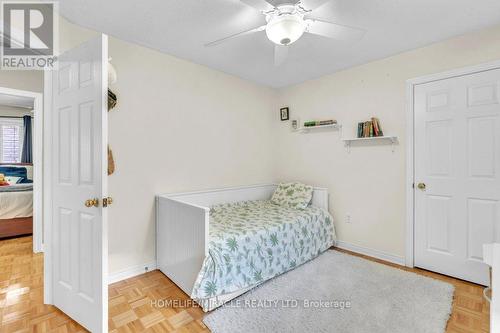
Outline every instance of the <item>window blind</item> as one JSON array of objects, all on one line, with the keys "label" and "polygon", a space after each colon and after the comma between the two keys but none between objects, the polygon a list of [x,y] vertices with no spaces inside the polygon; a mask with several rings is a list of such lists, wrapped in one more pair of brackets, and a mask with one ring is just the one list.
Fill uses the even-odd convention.
[{"label": "window blind", "polygon": [[0,118],[0,163],[20,163],[21,159],[22,148],[23,132],[23,120],[19,118]]}]

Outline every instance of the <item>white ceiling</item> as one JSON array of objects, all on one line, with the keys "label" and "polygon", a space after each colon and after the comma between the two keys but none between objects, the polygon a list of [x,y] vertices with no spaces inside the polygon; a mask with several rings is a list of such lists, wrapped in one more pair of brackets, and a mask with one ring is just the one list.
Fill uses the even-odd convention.
[{"label": "white ceiling", "polygon": [[34,105],[34,99],[29,97],[18,96],[1,93],[0,94],[0,106],[16,107],[21,108],[29,109],[33,109]]},{"label": "white ceiling", "polygon": [[291,46],[288,60],[282,65],[276,68],[273,63],[273,45],[262,32],[232,40],[214,47],[204,47],[207,42],[265,24],[264,15],[237,0],[151,0],[147,1],[125,0],[65,0],[60,2],[61,13],[72,22],[100,31],[124,40],[145,46],[268,86],[281,87],[298,83],[343,69],[413,49],[471,31],[500,23],[500,1],[496,0],[332,0],[312,13],[316,16],[332,22],[366,29],[367,33],[361,41],[349,42],[337,41],[318,36],[305,35]]}]

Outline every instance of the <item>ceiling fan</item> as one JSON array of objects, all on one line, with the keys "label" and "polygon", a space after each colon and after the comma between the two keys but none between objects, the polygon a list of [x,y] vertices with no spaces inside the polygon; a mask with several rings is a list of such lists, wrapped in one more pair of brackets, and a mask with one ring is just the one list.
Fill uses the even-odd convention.
[{"label": "ceiling fan", "polygon": [[267,24],[231,35],[205,44],[206,47],[214,46],[231,39],[258,32],[265,31],[268,39],[275,44],[274,59],[275,67],[280,65],[287,59],[289,46],[301,38],[304,33],[308,33],[338,40],[360,40],[366,32],[361,29],[333,23],[318,19],[311,15],[312,11],[327,3],[330,0],[301,0],[295,3],[282,3],[276,6],[265,0],[239,0],[242,2],[262,12],[266,19]]}]

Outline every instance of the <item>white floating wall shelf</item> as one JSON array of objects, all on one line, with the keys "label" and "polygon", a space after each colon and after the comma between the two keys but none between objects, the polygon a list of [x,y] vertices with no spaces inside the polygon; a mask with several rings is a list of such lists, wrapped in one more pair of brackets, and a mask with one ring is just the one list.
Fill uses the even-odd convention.
[{"label": "white floating wall shelf", "polygon": [[392,151],[394,152],[395,147],[394,147],[398,140],[398,136],[379,136],[377,137],[372,137],[352,138],[343,138],[340,140],[344,141],[346,147],[349,153],[350,151],[351,143],[353,142],[357,142],[378,141],[385,141],[390,143],[391,145]]},{"label": "white floating wall shelf", "polygon": [[341,128],[341,125],[337,124],[332,124],[328,125],[322,125],[306,127],[301,127],[296,130],[297,132],[308,133],[308,132],[320,129],[328,129],[337,130]]}]

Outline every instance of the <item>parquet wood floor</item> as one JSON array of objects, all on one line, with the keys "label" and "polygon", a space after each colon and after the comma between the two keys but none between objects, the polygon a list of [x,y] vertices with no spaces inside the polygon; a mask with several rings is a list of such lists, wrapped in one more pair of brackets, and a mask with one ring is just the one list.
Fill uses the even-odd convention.
[{"label": "parquet wood floor", "polygon": [[[29,332],[86,332],[83,328],[55,307],[43,304],[43,254],[32,254],[32,241],[31,236],[0,241],[0,333]],[[189,301],[189,297],[159,271],[153,271],[142,275],[113,284],[109,286],[109,329],[110,333],[155,332],[209,332],[202,322],[203,314],[201,308],[181,303]],[[447,333],[484,333],[489,331],[489,305],[482,297],[482,287],[438,274],[418,269],[408,269],[392,264],[388,265],[451,283],[456,287],[452,314],[448,323]],[[182,304],[168,304],[162,302],[173,299]],[[371,258],[360,256],[383,264],[387,263]]]},{"label": "parquet wood floor", "polygon": [[32,237],[21,237],[0,241],[0,332],[4,333],[25,332],[86,332],[83,328],[55,307],[43,304],[43,254],[32,254]]}]

